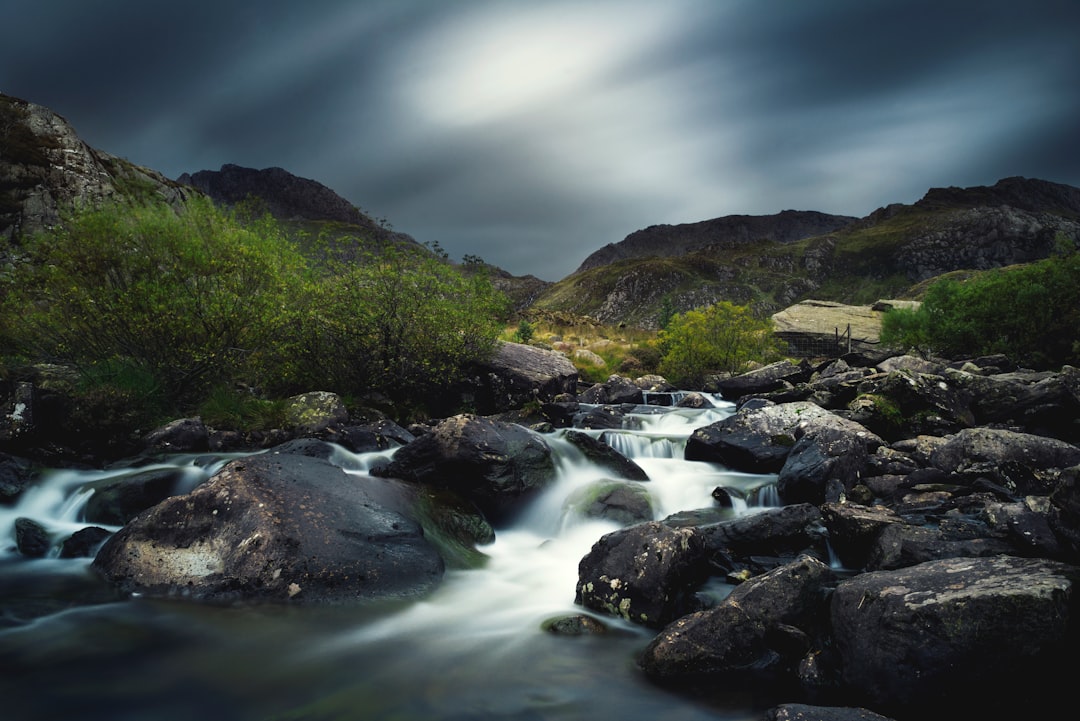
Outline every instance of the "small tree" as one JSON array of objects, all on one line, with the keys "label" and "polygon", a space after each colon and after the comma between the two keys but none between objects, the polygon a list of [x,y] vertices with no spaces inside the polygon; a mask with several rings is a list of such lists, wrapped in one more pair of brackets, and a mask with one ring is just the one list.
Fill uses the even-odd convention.
[{"label": "small tree", "polygon": [[779,355],[770,320],[757,318],[747,306],[739,306],[727,301],[722,301],[708,307],[674,315],[667,328],[660,333],[660,349],[662,353],[659,371],[671,381],[684,387],[699,387],[709,373],[722,372],[736,373],[743,369],[750,360],[771,361]]}]

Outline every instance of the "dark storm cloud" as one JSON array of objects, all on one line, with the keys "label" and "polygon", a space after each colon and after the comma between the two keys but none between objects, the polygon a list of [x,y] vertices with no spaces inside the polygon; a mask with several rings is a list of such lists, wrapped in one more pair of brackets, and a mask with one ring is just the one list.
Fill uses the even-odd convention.
[{"label": "dark storm cloud", "polygon": [[513,272],[557,280],[573,270],[592,251],[648,224],[688,222],[734,213],[766,214],[793,207],[861,216],[889,202],[913,202],[932,186],[989,184],[1014,174],[1080,185],[1080,144],[1077,140],[1080,3],[1071,0],[967,1],[608,0],[512,2],[508,0],[344,0],[153,3],[131,0],[14,0],[4,12],[5,40],[0,46],[0,91],[46,105],[68,118],[88,143],[172,176],[229,163],[260,167],[278,166],[326,184],[361,208],[422,241],[438,241],[455,257],[474,253]]}]

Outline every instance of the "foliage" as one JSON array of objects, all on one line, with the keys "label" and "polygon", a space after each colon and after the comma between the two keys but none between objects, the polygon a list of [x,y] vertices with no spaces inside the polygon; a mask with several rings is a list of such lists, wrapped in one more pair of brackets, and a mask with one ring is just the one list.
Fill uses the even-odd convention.
[{"label": "foliage", "polygon": [[[161,415],[194,408],[221,425],[254,429],[273,422],[277,412],[270,401],[230,391],[240,382],[276,395],[326,389],[344,396],[380,393],[400,407],[419,408],[426,394],[450,386],[469,363],[491,353],[507,313],[506,301],[481,270],[467,277],[446,260],[440,248],[393,242],[360,241],[337,233],[317,251],[304,256],[277,222],[248,208],[224,213],[207,201],[194,201],[179,212],[165,205],[114,207],[83,213],[66,221],[61,229],[29,239],[20,249],[21,259],[0,273],[0,333],[6,362],[64,364],[76,368],[83,378],[90,409],[96,397],[110,407],[124,405]],[[146,412],[125,421],[144,425]]]},{"label": "foliage", "polygon": [[736,373],[744,369],[748,362],[754,360],[765,362],[775,359],[778,353],[771,326],[771,320],[756,318],[747,306],[738,306],[725,300],[713,305],[673,316],[668,328],[658,335],[662,356],[659,371],[670,381],[683,387],[699,387],[709,373],[722,372]]},{"label": "foliage", "polygon": [[1006,354],[1018,362],[1038,368],[1052,368],[1080,360],[1080,252],[1057,256],[1023,266],[991,270],[973,276],[966,280],[943,279],[929,287],[918,311],[891,310],[883,317],[882,340],[886,344],[917,348],[949,357],[966,357],[996,353]]},{"label": "foliage", "polygon": [[535,327],[532,323],[525,319],[522,319],[519,323],[514,335],[515,342],[526,344],[532,339],[535,333]]},{"label": "foliage", "polygon": [[332,389],[341,394],[381,393],[399,405],[420,406],[428,394],[454,383],[468,364],[491,354],[507,311],[506,301],[482,272],[466,277],[440,256],[420,248],[391,243],[362,253],[355,261],[343,262],[331,251],[317,273],[309,274],[301,291],[279,318],[281,340],[261,356],[260,363],[269,370],[276,370],[277,377],[266,380],[279,390]]},{"label": "foliage", "polygon": [[198,414],[206,424],[212,427],[254,430],[264,430],[283,427],[285,420],[286,401],[282,399],[275,400],[260,398],[248,390],[223,384],[212,387],[198,407]]},{"label": "foliage", "polygon": [[27,262],[21,263],[9,278],[10,287],[2,309],[6,317],[19,319],[7,329],[13,343],[26,357],[72,364],[90,377],[96,367],[119,363],[153,379],[164,397],[179,402],[240,368],[248,354],[269,341],[269,320],[285,302],[288,281],[300,260],[270,221],[243,228],[207,201],[195,201],[180,213],[165,205],[101,209],[76,216],[55,232],[39,234],[24,245]]}]

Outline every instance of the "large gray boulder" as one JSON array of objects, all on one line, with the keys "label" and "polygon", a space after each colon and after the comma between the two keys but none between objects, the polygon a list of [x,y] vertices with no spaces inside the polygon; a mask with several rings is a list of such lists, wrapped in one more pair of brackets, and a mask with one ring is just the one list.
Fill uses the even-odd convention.
[{"label": "large gray boulder", "polygon": [[813,369],[805,362],[797,364],[785,359],[729,378],[721,379],[717,384],[722,397],[727,400],[736,401],[745,396],[771,392],[788,384],[795,384],[807,380]]},{"label": "large gray boulder", "polygon": [[401,479],[447,489],[473,502],[493,521],[500,521],[519,509],[522,504],[551,483],[555,477],[555,467],[551,449],[541,435],[523,426],[468,414],[462,414],[441,421],[430,431],[397,450],[389,463],[371,469],[372,475]]},{"label": "large gray boulder", "polygon": [[792,403],[776,404],[769,402],[743,406],[733,415],[694,431],[688,439],[685,451],[685,459],[719,463],[736,470],[754,473],[779,473],[796,442],[796,432],[800,424],[832,413],[810,402],[802,401]]},{"label": "large gray boulder", "polygon": [[490,415],[520,408],[530,401],[549,402],[564,393],[574,395],[577,389],[578,371],[569,358],[558,352],[523,344],[499,341],[491,359],[473,366],[461,388],[461,395],[474,406],[478,414]]},{"label": "large gray boulder", "polygon": [[372,485],[323,460],[304,455],[266,453],[235,460],[189,494],[170,497],[132,520],[103,545],[92,565],[123,592],[159,597],[179,597],[218,602],[249,600],[317,604],[421,596],[440,583],[445,565],[436,548],[425,539],[421,526],[406,516],[407,493],[398,494],[384,481],[373,480]]},{"label": "large gray boulder", "polygon": [[[872,704],[909,709],[939,709],[962,697],[967,705],[980,699],[992,709],[1026,684],[1047,682],[1039,677],[1072,656],[1077,638],[1080,568],[1044,559],[999,556],[991,558],[959,558],[933,561],[896,571],[865,572],[839,584],[832,597],[830,615],[841,683],[854,694]],[[992,688],[1012,689],[1001,694],[986,694]]]},{"label": "large gray boulder", "polygon": [[974,477],[985,476],[1019,494],[1035,493],[1048,496],[1057,483],[1060,469],[1080,464],[1080,447],[1058,439],[1004,429],[980,427],[961,430],[949,437],[931,453],[929,461],[932,466],[950,473]]},{"label": "large gray boulder", "polygon": [[804,422],[796,430],[797,439],[778,475],[777,490],[784,503],[800,503],[805,502],[818,504],[845,496],[859,482],[870,455],[885,445],[885,441],[858,423],[833,415],[825,415]]}]

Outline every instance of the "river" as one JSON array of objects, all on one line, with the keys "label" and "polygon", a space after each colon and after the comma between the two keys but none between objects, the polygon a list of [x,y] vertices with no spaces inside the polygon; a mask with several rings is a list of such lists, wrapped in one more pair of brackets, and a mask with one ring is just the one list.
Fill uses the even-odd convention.
[{"label": "river", "polygon": [[[12,506],[0,507],[0,717],[14,721],[106,720],[111,721],[297,721],[522,719],[712,721],[757,721],[767,707],[782,700],[732,693],[706,700],[662,689],[650,683],[636,667],[635,657],[656,632],[599,615],[610,631],[599,635],[557,636],[541,629],[548,618],[587,612],[574,604],[578,563],[601,535],[617,528],[614,523],[579,518],[563,502],[576,488],[609,475],[589,462],[556,432],[550,438],[559,470],[557,482],[481,550],[490,558],[480,569],[448,571],[439,589],[424,600],[339,608],[268,606],[218,607],[187,602],[118,597],[97,579],[87,559],[24,559],[14,547],[15,518],[32,517],[60,538],[87,525],[80,520],[90,483],[131,469],[48,472]],[[713,407],[700,410],[640,405],[628,417],[633,429],[589,433],[603,438],[646,470],[656,518],[713,505],[712,490],[721,485],[736,496],[735,515],[775,503],[774,476],[736,473],[717,465],[683,460],[685,442],[694,429],[732,414],[733,405],[712,397]],[[184,484],[190,489],[210,476],[227,459],[178,455],[163,462],[184,469]],[[340,463],[356,476],[395,452],[356,455],[339,450]],[[50,604],[54,612],[27,620],[24,599]]]}]

